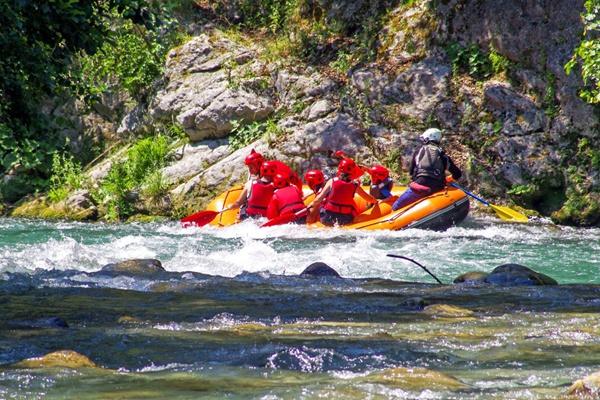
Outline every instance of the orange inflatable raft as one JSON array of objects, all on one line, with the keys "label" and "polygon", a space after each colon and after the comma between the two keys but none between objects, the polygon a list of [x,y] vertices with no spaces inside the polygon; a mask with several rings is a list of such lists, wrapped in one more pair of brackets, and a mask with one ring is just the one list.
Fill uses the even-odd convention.
[{"label": "orange inflatable raft", "polygon": [[[449,187],[444,190],[433,194],[396,211],[392,211],[391,207],[394,198],[381,202],[370,209],[362,198],[356,195],[355,200],[359,213],[354,219],[353,223],[341,227],[345,229],[386,230],[397,230],[409,228],[444,230],[461,222],[465,219],[469,211],[469,201],[467,195],[459,189]],[[242,191],[242,187],[237,187],[223,193],[214,199],[206,208],[208,210],[219,211],[234,202]],[[218,215],[210,224],[217,226],[227,226],[237,223],[238,210],[229,210]],[[313,198],[312,191],[305,185],[303,191],[306,197],[305,204],[309,203]],[[406,186],[394,186],[392,192],[395,196],[399,196],[406,190]],[[308,226],[325,227],[322,223],[317,222]],[[368,193],[369,187],[363,187]]]}]

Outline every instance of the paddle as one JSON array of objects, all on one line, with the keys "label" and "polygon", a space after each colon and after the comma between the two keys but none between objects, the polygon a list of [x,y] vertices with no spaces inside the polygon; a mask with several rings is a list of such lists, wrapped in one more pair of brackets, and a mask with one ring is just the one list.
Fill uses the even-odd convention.
[{"label": "paddle", "polygon": [[508,207],[502,206],[494,205],[480,198],[454,182],[449,185],[461,190],[466,194],[473,198],[490,207],[496,214],[500,218],[505,221],[514,222],[525,223],[529,221],[527,216],[516,211]]},{"label": "paddle", "polygon": [[297,219],[307,215],[309,209],[305,208],[295,213],[293,212],[287,212],[283,214],[268,221],[261,225],[261,228],[290,223],[296,221]]},{"label": "paddle", "polygon": [[180,221],[183,227],[196,226],[201,227],[205,225],[210,223],[216,216],[224,211],[219,212],[210,210],[203,210],[190,215],[183,218]]},{"label": "paddle", "polygon": [[410,258],[398,255],[391,254],[387,254],[388,257],[404,259],[409,261],[412,262],[420,267],[431,276],[440,284],[443,284],[438,278],[425,267],[421,264]]}]

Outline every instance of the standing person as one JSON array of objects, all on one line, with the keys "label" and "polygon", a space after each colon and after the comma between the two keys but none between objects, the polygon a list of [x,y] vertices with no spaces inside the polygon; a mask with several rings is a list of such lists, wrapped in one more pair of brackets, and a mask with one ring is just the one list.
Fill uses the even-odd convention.
[{"label": "standing person", "polygon": [[267,207],[273,195],[275,188],[272,181],[277,172],[277,166],[269,161],[264,161],[260,168],[260,178],[249,180],[245,185],[240,195],[236,201],[222,211],[240,207],[245,204],[245,208],[240,209],[239,219],[243,220],[249,217],[254,218],[263,217],[267,217]]},{"label": "standing person", "polygon": [[[302,192],[295,186],[290,184],[290,179],[288,176],[280,174],[276,174],[273,180],[275,190],[267,209],[267,218],[272,219],[286,213],[294,213],[304,209],[305,207],[302,196]],[[306,224],[306,215],[296,219],[293,223],[302,224]]]},{"label": "standing person", "polygon": [[459,179],[462,175],[461,171],[449,156],[445,154],[440,145],[442,134],[440,130],[436,128],[429,128],[421,134],[420,139],[424,144],[416,150],[412,157],[409,170],[412,180],[405,192],[394,202],[392,209],[397,210],[420,199],[438,191],[443,190],[446,184],[446,177],[445,172],[447,169],[455,180]]},{"label": "standing person", "polygon": [[265,161],[263,156],[259,153],[252,149],[250,154],[245,158],[244,163],[248,167],[249,175],[249,180],[258,179],[260,176],[260,168],[263,162]]},{"label": "standing person", "polygon": [[352,223],[354,217],[356,213],[356,205],[354,201],[354,195],[357,193],[369,203],[377,203],[376,199],[367,193],[360,187],[359,183],[351,178],[352,174],[356,171],[357,166],[353,160],[346,158],[341,161],[338,166],[338,176],[329,180],[321,191],[307,208],[319,207],[322,201],[326,198],[328,200],[321,211],[320,218],[322,223],[329,226],[336,225],[346,225]]},{"label": "standing person", "polygon": [[379,200],[384,200],[393,196],[391,192],[394,184],[392,179],[389,175],[389,170],[381,165],[375,165],[366,171],[371,177],[371,184],[369,194]]}]

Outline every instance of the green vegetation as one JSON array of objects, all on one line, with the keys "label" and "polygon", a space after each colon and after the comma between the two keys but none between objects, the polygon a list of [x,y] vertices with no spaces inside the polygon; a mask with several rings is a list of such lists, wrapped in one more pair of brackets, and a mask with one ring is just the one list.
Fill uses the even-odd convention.
[{"label": "green vegetation", "polygon": [[507,73],[511,67],[511,63],[507,58],[500,54],[492,47],[487,55],[475,44],[465,47],[455,42],[446,45],[446,52],[451,61],[453,74],[466,73],[476,79],[481,80],[486,79],[495,74]]},{"label": "green vegetation", "polygon": [[114,162],[107,176],[102,182],[100,187],[94,194],[95,200],[106,207],[106,220],[121,220],[130,216],[134,211],[131,198],[133,190],[140,189],[148,194],[154,199],[166,193],[166,185],[159,170],[167,164],[167,157],[169,150],[168,140],[163,134],[151,137],[145,138],[137,142],[127,151],[125,162]]},{"label": "green vegetation", "polygon": [[580,68],[582,77],[586,86],[580,91],[580,95],[586,102],[594,104],[600,104],[600,4],[600,0],[587,0],[585,3],[586,12],[582,15],[584,26],[583,38],[581,42],[574,52],[573,56],[565,66],[565,70],[569,75],[577,64]]},{"label": "green vegetation", "polygon": [[229,144],[233,150],[239,149],[257,140],[262,137],[269,142],[274,141],[282,132],[278,126],[276,119],[272,118],[264,121],[255,121],[249,124],[244,125],[242,121],[235,120],[231,122],[233,126],[232,132],[229,136]]},{"label": "green vegetation", "polygon": [[55,153],[52,160],[52,174],[50,178],[50,188],[48,192],[48,197],[51,202],[55,203],[65,199],[70,192],[83,188],[86,180],[81,168],[80,164],[73,160],[73,157],[68,155]]}]

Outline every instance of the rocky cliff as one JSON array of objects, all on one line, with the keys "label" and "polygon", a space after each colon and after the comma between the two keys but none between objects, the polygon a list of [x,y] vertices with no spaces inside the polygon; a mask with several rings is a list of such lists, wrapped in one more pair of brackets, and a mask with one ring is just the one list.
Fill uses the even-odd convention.
[{"label": "rocky cliff", "polygon": [[[251,148],[289,163],[301,172],[311,168],[333,168],[336,162],[328,157],[330,150],[343,150],[364,164],[380,162],[390,167],[399,180],[406,180],[406,166],[423,130],[434,125],[444,130],[444,146],[465,171],[465,185],[491,199],[515,203],[566,224],[600,225],[600,110],[577,97],[583,82],[576,72],[567,76],[563,68],[581,39],[583,0],[542,0],[520,1],[468,0],[381,2],[328,0],[304,2],[286,23],[297,25],[276,36],[264,30],[233,29],[230,24],[238,18],[235,1],[220,0],[217,7],[198,2],[196,22],[190,26],[191,40],[168,53],[165,76],[148,104],[130,106],[124,118],[113,124],[112,136],[129,137],[159,125],[177,124],[186,133],[188,141],[161,171],[170,188],[160,213],[175,217],[198,209],[214,195],[246,178],[243,160]],[[88,171],[94,182],[102,181],[121,152]],[[311,17],[326,26],[343,26],[322,40],[324,33],[304,28]],[[29,215],[35,207],[18,207],[16,214]],[[139,200],[139,213],[154,213]],[[371,51],[368,57],[357,56],[367,48]]]}]

